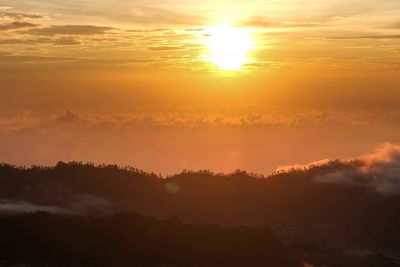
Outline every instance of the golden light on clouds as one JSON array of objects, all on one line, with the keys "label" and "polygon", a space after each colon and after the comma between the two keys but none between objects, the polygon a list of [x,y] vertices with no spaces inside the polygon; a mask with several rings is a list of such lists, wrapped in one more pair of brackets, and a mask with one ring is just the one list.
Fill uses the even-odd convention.
[{"label": "golden light on clouds", "polygon": [[[60,160],[83,160],[131,165],[168,172],[177,172],[182,168],[227,171],[238,168],[266,173],[293,161],[303,163],[327,157],[326,151],[332,152],[331,156],[353,157],[382,142],[400,143],[400,92],[398,88],[400,81],[400,0],[351,0],[345,1],[323,0],[247,1],[241,0],[201,1],[187,0],[123,1],[101,0],[0,0],[0,162],[11,162],[24,165],[49,163]],[[339,154],[342,144],[346,154]]]},{"label": "golden light on clouds", "polygon": [[249,32],[243,29],[233,27],[229,25],[217,25],[219,26],[209,27],[206,31],[206,39],[205,41],[208,48],[208,54],[204,56],[204,59],[213,63],[221,69],[223,70],[234,71],[240,70],[244,64],[252,61],[248,55],[250,51],[254,49],[254,44],[251,36]]}]

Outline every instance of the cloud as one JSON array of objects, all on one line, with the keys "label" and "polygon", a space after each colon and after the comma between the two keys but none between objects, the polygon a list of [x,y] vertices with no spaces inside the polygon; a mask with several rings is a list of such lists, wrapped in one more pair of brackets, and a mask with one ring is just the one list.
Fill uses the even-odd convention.
[{"label": "cloud", "polygon": [[23,12],[17,11],[11,7],[0,6],[0,32],[19,31],[23,30],[27,30],[41,26],[33,21],[46,18],[46,14],[27,12]]},{"label": "cloud", "polygon": [[148,50],[153,51],[171,51],[184,50],[185,48],[181,46],[159,46],[155,47],[149,47]]},{"label": "cloud", "polygon": [[19,110],[18,114],[14,117],[10,117],[4,118],[5,117],[0,117],[0,129],[3,131],[7,131],[11,132],[24,130],[25,129],[34,127],[38,122],[38,119],[33,117],[33,116],[30,110],[24,108]]},{"label": "cloud", "polygon": [[251,19],[240,22],[240,26],[250,27],[269,28],[303,28],[318,27],[322,26],[327,24],[326,23],[319,21],[306,20],[302,21],[272,21],[267,19],[263,17],[252,17]]},{"label": "cloud", "polygon": [[102,197],[86,194],[79,194],[77,195],[73,195],[68,199],[67,199],[65,204],[67,209],[72,213],[75,214],[108,214],[112,213],[113,203],[109,202],[109,201]]},{"label": "cloud", "polygon": [[336,172],[323,175],[320,175],[313,178],[313,181],[320,183],[332,184],[336,184],[347,185],[356,186],[357,184],[354,179],[350,178],[352,177],[348,175],[346,171],[336,171]]},{"label": "cloud", "polygon": [[132,9],[129,15],[125,17],[128,21],[136,23],[164,24],[179,25],[199,25],[204,21],[202,17],[197,15],[192,14],[188,14],[167,9],[158,7],[139,6],[141,7],[136,7]]},{"label": "cloud", "polygon": [[0,18],[3,19],[22,20],[29,19],[27,20],[36,19],[43,19],[47,18],[47,15],[43,13],[24,12],[16,11],[11,7],[0,7]]},{"label": "cloud", "polygon": [[147,3],[141,5],[139,4],[125,3],[122,1],[114,4],[110,7],[106,9],[86,8],[77,9],[74,7],[63,7],[66,12],[79,16],[103,18],[113,21],[120,22],[125,24],[162,25],[201,25],[204,21],[204,17],[196,14],[192,14],[157,6],[151,6]]},{"label": "cloud", "polygon": [[313,168],[314,167],[318,167],[327,164],[331,162],[331,160],[327,159],[323,159],[321,160],[316,161],[306,164],[295,164],[279,166],[276,171],[280,173],[280,172],[284,172],[301,171]]},{"label": "cloud", "polygon": [[38,35],[48,36],[59,35],[95,35],[104,34],[114,29],[114,28],[110,27],[106,27],[90,25],[53,25],[48,27],[44,28],[33,29],[28,32],[29,34]]},{"label": "cloud", "polygon": [[13,22],[4,24],[0,24],[0,32],[5,31],[5,32],[12,31],[23,30],[27,30],[38,27],[40,25],[29,22],[18,22],[17,21]]},{"label": "cloud", "polygon": [[191,128],[196,127],[261,127],[284,126],[290,126],[294,127],[308,125],[343,124],[351,124],[349,117],[325,112],[318,112],[316,111],[289,115],[285,114],[272,113],[266,114],[251,113],[243,115],[233,116],[227,116],[219,114],[202,114],[180,113],[170,112],[172,113],[137,113],[117,115],[93,115],[87,114],[79,115],[68,111],[64,114],[57,117],[56,122],[79,123],[80,126],[93,127],[103,126],[115,128],[115,127],[126,128],[141,126],[148,127],[187,127]]},{"label": "cloud", "polygon": [[44,212],[60,214],[68,214],[72,213],[69,210],[55,206],[41,205],[34,204],[24,201],[16,201],[4,200],[0,200],[0,214],[5,214],[3,213],[10,214],[30,213],[39,212]]},{"label": "cloud", "polygon": [[80,121],[80,117],[74,113],[70,111],[66,111],[65,113],[59,116],[55,119],[56,123],[65,124],[72,123]]},{"label": "cloud", "polygon": [[101,197],[85,194],[77,194],[75,195],[68,195],[61,198],[57,195],[57,201],[58,203],[54,205],[50,204],[46,205],[33,203],[27,200],[0,199],[0,214],[18,214],[39,212],[43,212],[59,214],[73,214],[77,215],[100,214],[108,214],[112,213],[112,203]]},{"label": "cloud", "polygon": [[[34,128],[39,126],[49,128],[53,127],[60,128],[59,127],[109,130],[114,129],[130,129],[139,127],[146,128],[185,128],[208,127],[260,128],[284,127],[337,126],[344,126],[357,127],[365,125],[374,125],[377,123],[381,123],[386,120],[395,121],[399,120],[400,114],[394,113],[386,116],[374,118],[369,114],[334,113],[314,110],[307,112],[290,114],[273,112],[269,113],[251,113],[239,115],[225,115],[217,113],[208,113],[200,114],[188,112],[140,112],[121,114],[112,114],[78,113],[68,110],[63,113],[55,116],[49,116],[37,118],[31,116],[29,120],[22,120],[19,114],[14,117],[0,118],[0,126],[4,126],[0,131],[14,131],[20,129]],[[40,58],[23,57],[15,62],[29,62],[29,60],[48,60]],[[11,57],[15,57],[5,55],[4,58]]]},{"label": "cloud", "polygon": [[51,42],[55,45],[63,46],[66,45],[80,45],[81,43],[80,41],[73,38],[69,38],[65,37],[66,38],[61,38],[53,39]]},{"label": "cloud", "polygon": [[13,38],[9,39],[0,39],[0,45],[28,45],[43,44],[64,45],[78,45],[82,43],[80,41],[70,37],[54,38],[49,38],[41,37],[43,38],[27,39],[25,38],[21,39],[17,39]]},{"label": "cloud", "polygon": [[19,55],[9,54],[3,53],[5,54],[0,54],[0,65],[4,64],[6,65],[11,64],[16,65],[14,64],[19,64],[21,68],[21,64],[37,64],[50,63],[54,63],[58,64],[63,63],[76,61],[78,59],[70,58],[57,57],[45,56],[31,56]]},{"label": "cloud", "polygon": [[368,35],[364,36],[350,36],[334,37],[330,39],[334,39],[343,40],[348,39],[373,39],[377,40],[394,39],[400,39],[400,35]]},{"label": "cloud", "polygon": [[330,161],[326,160],[305,165],[299,165],[287,166],[283,168],[279,168],[277,172],[283,172],[302,171],[310,173],[313,181],[318,183],[333,184],[364,187],[386,195],[400,195],[400,145],[397,144],[385,143],[374,152],[370,154],[364,155],[352,160],[340,160]]}]

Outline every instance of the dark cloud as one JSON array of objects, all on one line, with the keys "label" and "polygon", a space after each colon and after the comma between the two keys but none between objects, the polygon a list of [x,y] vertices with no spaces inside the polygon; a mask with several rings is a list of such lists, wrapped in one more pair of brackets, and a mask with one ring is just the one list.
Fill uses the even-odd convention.
[{"label": "dark cloud", "polygon": [[5,31],[11,31],[22,30],[26,30],[38,27],[40,25],[29,22],[16,22],[18,21],[4,24],[0,24],[0,32]]},{"label": "dark cloud", "polygon": [[55,45],[78,45],[82,43],[80,41],[73,38],[60,38],[52,40],[52,43]]},{"label": "dark cloud", "polygon": [[49,36],[58,35],[93,35],[104,34],[114,29],[115,28],[109,27],[105,27],[90,25],[53,25],[45,28],[33,29],[28,32],[29,34]]},{"label": "dark cloud", "polygon": [[48,43],[49,39],[45,38],[41,38],[37,39],[0,39],[0,45],[28,45],[37,44]]},{"label": "dark cloud", "polygon": [[72,123],[80,121],[80,117],[74,113],[70,111],[66,111],[65,113],[57,117],[55,120],[58,123],[64,124],[68,123]]}]

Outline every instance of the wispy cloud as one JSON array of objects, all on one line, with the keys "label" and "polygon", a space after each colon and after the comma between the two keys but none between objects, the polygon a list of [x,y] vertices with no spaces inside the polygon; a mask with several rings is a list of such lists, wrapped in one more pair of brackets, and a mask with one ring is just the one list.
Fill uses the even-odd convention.
[{"label": "wispy cloud", "polygon": [[18,11],[11,7],[8,7],[0,6],[0,19],[22,20],[26,20],[43,19],[47,18],[47,14],[43,13],[26,12]]},{"label": "wispy cloud", "polygon": [[40,25],[29,22],[19,22],[15,21],[10,23],[0,24],[0,32],[5,31],[5,32],[9,31],[28,30],[34,28],[41,26]]},{"label": "wispy cloud", "polygon": [[185,49],[185,47],[179,46],[156,46],[154,47],[148,47],[148,50],[153,51],[172,51],[181,50]]},{"label": "wispy cloud", "polygon": [[24,129],[33,127],[38,124],[38,119],[34,118],[30,110],[26,109],[22,109],[18,112],[17,116],[11,117],[0,117],[0,128],[4,131],[19,131]]},{"label": "wispy cloud", "polygon": [[181,12],[159,7],[143,6],[138,6],[131,9],[129,13],[123,16],[119,17],[116,16],[115,18],[124,20],[127,22],[143,24],[158,24],[181,25],[202,25],[204,20],[201,16],[193,14],[189,14]]},{"label": "wispy cloud", "polygon": [[4,6],[0,6],[0,32],[12,32],[26,30],[34,28],[41,26],[37,21],[38,20],[46,18],[46,14],[27,12],[18,11],[11,7]]},{"label": "wispy cloud", "polygon": [[71,212],[67,209],[55,206],[41,205],[33,204],[29,202],[23,201],[1,200],[0,201],[0,214],[18,214],[39,212],[43,212],[59,214],[70,214]]},{"label": "wispy cloud", "polygon": [[394,39],[400,39],[400,34],[395,34],[397,35],[374,35],[356,36],[348,36],[334,37],[331,39],[373,39],[377,40]]},{"label": "wispy cloud", "polygon": [[25,45],[30,46],[28,45],[43,44],[64,45],[78,45],[82,43],[78,40],[74,38],[70,37],[63,37],[53,38],[41,37],[39,38],[18,38],[0,39],[0,45]]},{"label": "wispy cloud", "polygon": [[[76,59],[74,58],[61,57],[49,56],[34,56],[16,55],[8,53],[3,53],[5,54],[0,54],[0,65],[4,64],[7,65],[13,64],[11,65],[20,64],[36,64],[41,63],[39,64],[48,63],[54,63],[61,64],[67,62],[76,61]],[[0,43],[1,45],[1,40]],[[7,45],[7,40],[6,43]]]},{"label": "wispy cloud", "polygon": [[266,18],[262,17],[252,17],[251,19],[240,22],[240,26],[250,27],[271,28],[307,28],[320,27],[326,25],[326,21],[310,20],[297,20],[299,21],[294,20],[290,21],[291,20],[285,21],[277,21],[276,19],[272,19],[270,20]]},{"label": "wispy cloud", "polygon": [[114,29],[115,28],[109,27],[105,27],[90,25],[51,25],[53,26],[45,27],[46,28],[33,29],[28,32],[29,34],[42,35],[50,36],[59,35],[93,35],[104,34]]},{"label": "wispy cloud", "polygon": [[84,194],[71,194],[63,192],[62,198],[54,194],[48,193],[47,198],[47,203],[51,203],[55,201],[56,203],[47,205],[37,204],[29,201],[29,196],[20,196],[20,200],[8,199],[0,199],[0,214],[19,214],[40,212],[44,212],[58,214],[77,214],[81,215],[100,214],[108,214],[112,212],[112,203],[101,197]]}]

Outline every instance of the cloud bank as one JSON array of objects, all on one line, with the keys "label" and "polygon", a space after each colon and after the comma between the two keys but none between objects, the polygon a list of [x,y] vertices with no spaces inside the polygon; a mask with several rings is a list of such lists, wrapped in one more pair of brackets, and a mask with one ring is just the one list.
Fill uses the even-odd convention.
[{"label": "cloud bank", "polygon": [[278,172],[306,171],[311,173],[312,181],[319,183],[366,187],[379,193],[387,195],[400,195],[400,144],[385,143],[371,154],[364,155],[352,160],[325,160],[304,165],[295,165],[282,167],[278,168]]},{"label": "cloud bank", "polygon": [[61,114],[44,117],[39,117],[31,114],[35,113],[27,109],[21,109],[17,115],[5,117],[0,115],[0,132],[14,132],[20,130],[44,128],[48,129],[53,128],[59,129],[60,127],[94,129],[128,129],[140,127],[152,128],[157,127],[169,128],[174,127],[184,128],[207,127],[239,127],[243,128],[254,127],[295,127],[314,126],[335,125],[358,126],[368,124],[366,118],[369,114],[341,114],[315,110],[311,111],[289,114],[276,112],[264,113],[246,113],[238,115],[227,115],[219,113],[204,113],[200,114],[188,112],[139,112],[119,114],[113,114],[79,113],[68,110]]}]

